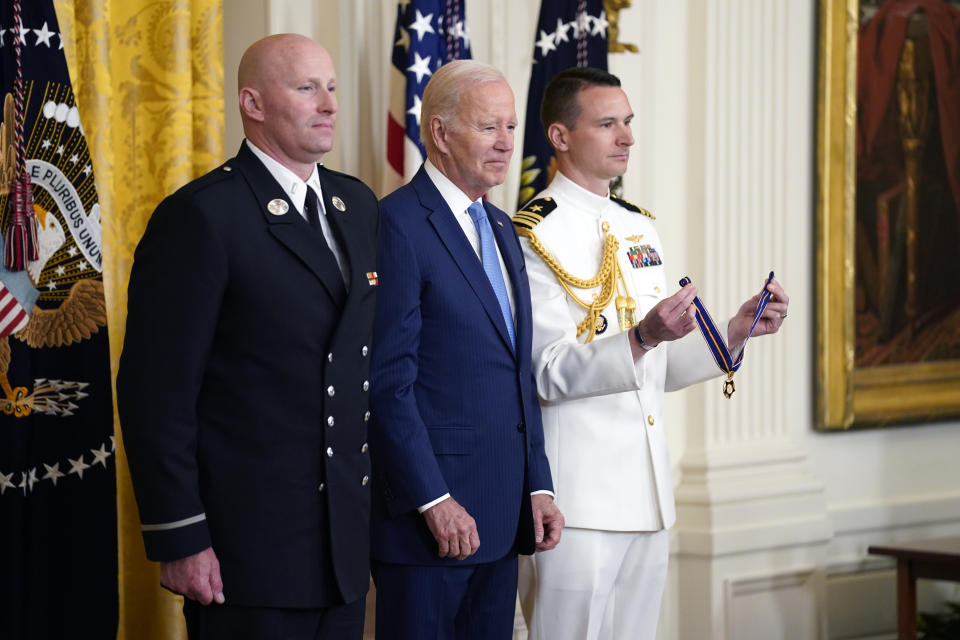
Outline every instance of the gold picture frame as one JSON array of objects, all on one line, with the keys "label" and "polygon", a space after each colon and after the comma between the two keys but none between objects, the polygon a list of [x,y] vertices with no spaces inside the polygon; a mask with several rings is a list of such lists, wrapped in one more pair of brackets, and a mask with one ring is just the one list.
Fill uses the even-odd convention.
[{"label": "gold picture frame", "polygon": [[858,0],[819,0],[819,61],[817,95],[817,164],[816,281],[817,285],[816,340],[817,360],[816,429],[835,430],[909,422],[922,422],[960,414],[960,360],[862,367],[855,367],[855,192],[856,186],[855,143],[857,115],[857,76]]}]

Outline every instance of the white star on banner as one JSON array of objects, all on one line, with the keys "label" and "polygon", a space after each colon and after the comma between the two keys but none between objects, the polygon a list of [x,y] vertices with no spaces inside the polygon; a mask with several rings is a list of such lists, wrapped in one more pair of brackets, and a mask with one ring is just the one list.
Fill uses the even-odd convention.
[{"label": "white star on banner", "polygon": [[81,271],[85,271],[88,267],[88,263],[84,260],[80,260],[78,264],[78,270]]},{"label": "white star on banner", "polygon": [[573,29],[573,38],[578,39],[582,31],[586,35],[588,35],[590,30],[590,22],[591,18],[585,11],[577,15],[577,19],[571,25]]},{"label": "white star on banner", "polygon": [[47,285],[47,288],[52,291],[56,289],[57,288],[57,284],[54,280],[50,280]]},{"label": "white star on banner", "polygon": [[110,437],[109,435],[111,446],[111,451],[115,451],[115,439],[113,435],[111,435]]},{"label": "white star on banner", "polygon": [[413,105],[405,112],[408,114],[414,115],[416,120],[417,126],[420,126],[421,110],[421,100],[419,96],[415,94],[413,97],[414,101]]},{"label": "white star on banner", "polygon": [[414,64],[407,68],[405,71],[415,73],[417,76],[417,82],[420,83],[425,75],[427,76],[432,75],[432,73],[429,68],[429,64],[432,56],[427,56],[426,58],[422,58],[417,52],[414,52],[415,58]]},{"label": "white star on banner", "polygon": [[64,276],[66,271],[63,265],[59,265],[56,269],[55,271],[58,276]]},{"label": "white star on banner", "polygon": [[11,489],[15,488],[16,485],[11,481],[13,473],[8,474],[4,474],[0,471],[0,495],[3,495],[8,488]]},{"label": "white star on banner", "polygon": [[86,175],[87,175],[88,177],[92,170],[92,165],[88,164],[83,168],[82,172]]},{"label": "white star on banner", "polygon": [[422,41],[423,35],[426,33],[436,33],[431,23],[433,17],[433,13],[423,16],[420,10],[416,10],[416,19],[410,26],[409,24],[407,29],[417,31],[418,42]]},{"label": "white star on banner", "polygon": [[62,154],[64,151],[64,145],[59,145],[55,153],[58,154]]},{"label": "white star on banner", "polygon": [[42,149],[46,149],[51,148],[52,144],[49,139],[44,139],[41,145]]},{"label": "white star on banner", "polygon": [[91,466],[86,464],[83,460],[83,456],[82,455],[76,460],[68,458],[71,468],[68,473],[69,474],[75,473],[82,479],[83,475],[83,471],[89,468]]},{"label": "white star on banner", "polygon": [[23,47],[27,45],[25,38],[25,33],[30,29],[25,29],[21,20],[18,25],[16,25],[14,29],[11,29],[11,32],[14,33],[15,37],[19,36],[19,39]]},{"label": "white star on banner", "polygon": [[58,479],[65,476],[59,469],[59,461],[52,466],[48,465],[44,463],[43,465],[46,469],[46,473],[44,474],[43,479],[49,479],[55,487]]},{"label": "white star on banner", "polygon": [[571,26],[566,24],[559,18],[557,20],[557,26],[555,34],[555,45],[559,45],[561,42],[568,42],[569,40],[567,35],[567,31]]},{"label": "white star on banner", "polygon": [[67,253],[71,256],[76,256],[78,252],[78,250],[75,246],[71,245],[68,250]]},{"label": "white star on banner", "polygon": [[535,46],[540,47],[540,53],[541,57],[545,57],[548,52],[556,49],[554,41],[554,33],[547,34],[544,30],[540,30],[540,39],[535,44]]},{"label": "white star on banner", "polygon": [[465,47],[469,48],[470,44],[469,30],[465,28],[465,22],[462,20],[456,22],[453,30],[454,36],[459,38],[463,40]]},{"label": "white star on banner", "polygon": [[79,157],[77,154],[73,154],[69,159],[69,162],[75,164],[79,161]]},{"label": "white star on banner", "polygon": [[44,22],[41,29],[35,29],[31,30],[37,35],[37,41],[36,45],[38,46],[42,43],[49,48],[51,46],[50,39],[57,32],[49,31],[47,22]]},{"label": "white star on banner", "polygon": [[7,29],[3,28],[1,29],[0,30],[0,47],[4,46],[4,37],[3,39],[4,34],[9,30]]},{"label": "white star on banner", "polygon": [[101,444],[100,448],[95,450],[94,448],[90,450],[94,457],[91,463],[91,466],[100,463],[105,469],[106,465],[106,459],[112,454],[105,450],[105,444]]},{"label": "white star on banner", "polygon": [[591,35],[598,35],[605,34],[607,29],[609,25],[608,21],[606,20],[605,11],[601,11],[600,16],[593,19],[594,25]]},{"label": "white star on banner", "polygon": [[27,484],[28,490],[32,492],[34,486],[38,481],[36,474],[36,467],[30,469],[29,475],[27,478]]}]

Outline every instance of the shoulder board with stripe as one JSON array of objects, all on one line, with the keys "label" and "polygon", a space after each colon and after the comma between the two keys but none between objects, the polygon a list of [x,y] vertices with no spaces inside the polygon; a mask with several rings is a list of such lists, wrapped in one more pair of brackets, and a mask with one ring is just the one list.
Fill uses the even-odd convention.
[{"label": "shoulder board with stripe", "polygon": [[621,198],[611,195],[610,199],[626,209],[635,213],[639,213],[652,219],[656,218],[651,212]]},{"label": "shoulder board with stripe", "polygon": [[515,226],[521,228],[532,229],[538,224],[551,212],[558,206],[551,196],[533,200],[513,216],[512,221]]}]

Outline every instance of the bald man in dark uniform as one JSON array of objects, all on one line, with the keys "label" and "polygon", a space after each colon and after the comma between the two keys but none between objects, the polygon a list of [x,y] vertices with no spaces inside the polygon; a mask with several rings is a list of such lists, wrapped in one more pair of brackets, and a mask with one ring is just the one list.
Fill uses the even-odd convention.
[{"label": "bald man in dark uniform", "polygon": [[163,200],[153,215],[137,251],[130,280],[127,331],[117,382],[120,416],[148,557],[161,563],[161,584],[185,596],[184,610],[190,638],[361,638],[368,578],[369,458],[367,443],[369,350],[378,280],[376,269],[379,210],[374,194],[359,180],[317,164],[332,147],[337,110],[335,70],[327,50],[306,37],[288,34],[268,37],[250,46],[239,67],[239,104],[246,138],[237,156]]}]

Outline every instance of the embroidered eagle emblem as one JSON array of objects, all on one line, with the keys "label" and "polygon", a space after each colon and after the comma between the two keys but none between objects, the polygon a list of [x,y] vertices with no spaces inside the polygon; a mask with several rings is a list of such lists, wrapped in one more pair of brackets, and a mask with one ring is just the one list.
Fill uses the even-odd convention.
[{"label": "embroidered eagle emblem", "polygon": [[[22,341],[32,348],[67,346],[90,338],[106,325],[107,319],[102,280],[87,277],[76,280],[70,287],[62,303],[55,308],[45,308],[35,305],[30,309],[21,309],[19,316],[7,315],[0,323],[0,389],[4,393],[0,400],[0,409],[4,414],[22,417],[30,414],[33,410],[64,415],[75,407],[69,402],[86,396],[81,390],[87,383],[59,381],[57,385],[45,385],[30,392],[23,386],[13,387],[8,378],[11,359],[10,336]],[[28,263],[26,272],[3,272],[0,276],[0,299],[0,312],[18,302],[9,290],[23,289],[31,286],[36,290],[47,261],[64,246],[66,237],[56,217],[41,210],[38,213],[38,232],[39,260]],[[28,278],[29,282],[15,283],[15,279]]]}]

